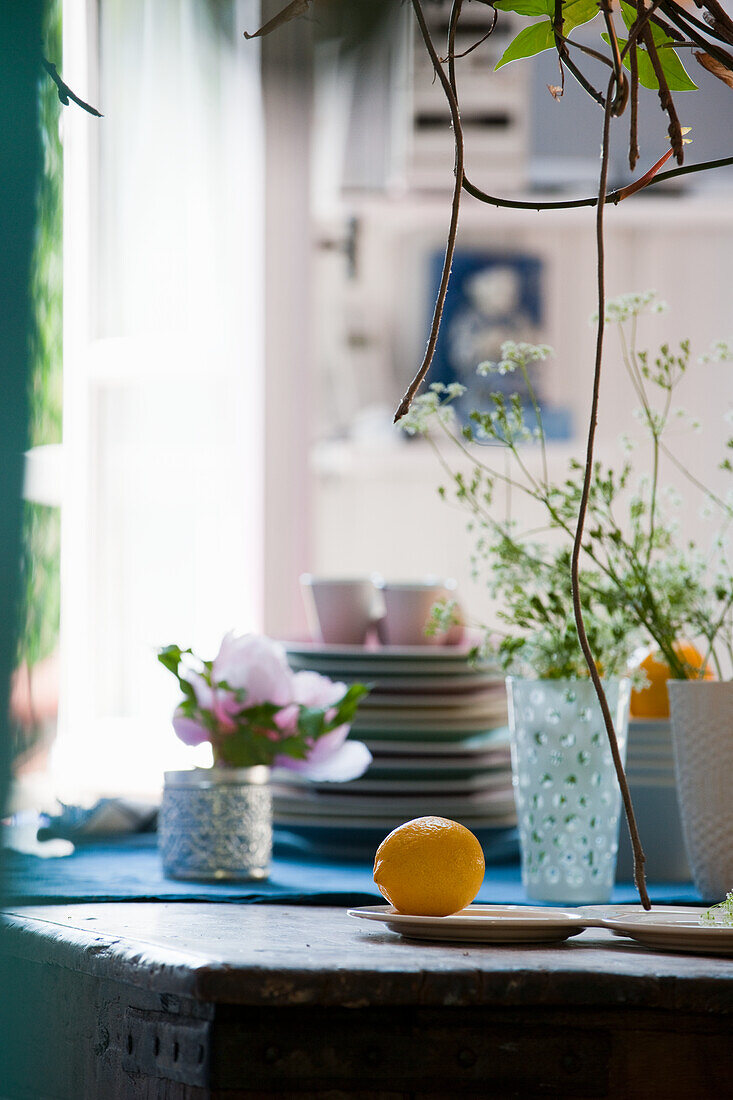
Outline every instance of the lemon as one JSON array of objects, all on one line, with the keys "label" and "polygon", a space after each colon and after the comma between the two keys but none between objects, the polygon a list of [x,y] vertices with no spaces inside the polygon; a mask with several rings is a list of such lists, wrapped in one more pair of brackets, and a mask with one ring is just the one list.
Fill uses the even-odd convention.
[{"label": "lemon", "polygon": [[[660,653],[652,649],[639,664],[645,672],[650,685],[639,691],[633,690],[631,696],[630,715],[635,718],[668,718],[670,714],[667,690],[667,683],[671,675],[669,666]],[[704,658],[694,645],[685,641],[674,643],[674,651],[688,667],[691,672],[698,672],[703,668]],[[709,664],[705,664],[702,679],[711,680],[715,678],[714,673]]]},{"label": "lemon", "polygon": [[460,910],[471,903],[479,891],[485,873],[485,859],[480,843],[471,831],[455,821],[435,816],[426,816],[409,821],[395,829],[382,841],[375,855],[374,880],[383,896],[401,913],[429,916],[447,916]]}]

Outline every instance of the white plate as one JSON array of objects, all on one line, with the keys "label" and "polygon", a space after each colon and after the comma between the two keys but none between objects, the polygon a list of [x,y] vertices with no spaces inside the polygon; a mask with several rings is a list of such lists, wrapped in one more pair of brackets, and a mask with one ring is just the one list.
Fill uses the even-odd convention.
[{"label": "white plate", "polygon": [[495,770],[510,771],[510,751],[508,746],[499,746],[496,750],[483,752],[480,757],[468,756],[463,757],[443,756],[384,756],[377,754],[367,774],[370,779],[393,779],[393,773],[409,779],[416,779],[423,775],[427,778],[446,779],[446,773],[452,773],[450,777],[454,778],[474,775],[478,776]]},{"label": "white plate", "polygon": [[503,680],[497,680],[495,675],[471,671],[455,674],[436,673],[431,669],[428,675],[404,676],[400,674],[377,677],[373,694],[382,696],[387,700],[401,696],[405,693],[413,693],[430,699],[442,693],[448,695],[451,699],[456,697],[470,699],[477,695],[505,693],[505,684]]},{"label": "white plate", "polygon": [[733,955],[733,928],[703,925],[698,922],[700,917],[708,907],[682,906],[665,906],[646,911],[639,905],[601,906],[587,906],[577,910],[579,914],[599,920],[602,926],[621,936],[626,936],[647,947],[672,951]]},{"label": "white plate", "polygon": [[275,811],[338,816],[359,816],[370,815],[400,817],[406,820],[427,814],[451,818],[473,813],[497,815],[509,812],[514,805],[513,791],[507,775],[504,785],[494,790],[484,790],[455,795],[413,795],[334,794],[317,791],[287,789],[274,784],[272,789]]},{"label": "white plate", "polygon": [[472,633],[460,645],[373,645],[335,644],[312,641],[287,641],[283,643],[289,656],[321,656],[335,658],[360,658],[381,657],[398,660],[402,658],[447,658],[458,661],[466,661],[472,649],[481,639],[481,633]]},{"label": "white plate", "polygon": [[436,709],[454,715],[458,713],[491,713],[501,706],[506,714],[506,696],[504,690],[482,690],[463,693],[455,692],[448,694],[412,692],[387,693],[375,688],[360,704],[362,709],[391,711],[406,709],[424,713]]},{"label": "white plate", "polygon": [[646,743],[671,743],[671,727],[667,720],[650,721],[646,722],[630,723],[628,734],[629,744]]},{"label": "white plate", "polygon": [[383,923],[391,930],[405,936],[418,939],[494,943],[542,943],[562,941],[583,931],[586,925],[583,917],[569,910],[523,906],[474,904],[451,916],[443,917],[425,917],[400,914],[391,905],[374,905],[347,910],[348,915],[361,919]]},{"label": "white plate", "polygon": [[[398,777],[373,779],[368,777],[338,785],[345,788],[349,793],[364,794],[382,794],[429,795],[437,793],[460,796],[461,794],[498,788],[511,789],[511,772],[504,767],[484,774],[473,775],[469,774],[450,779],[421,778],[405,779]],[[329,793],[333,785],[313,783],[313,788],[323,795]]]},{"label": "white plate", "polygon": [[493,752],[500,747],[506,749],[509,744],[509,732],[504,726],[491,731],[473,736],[466,739],[439,741],[404,740],[383,740],[376,738],[372,741],[367,734],[357,738],[365,742],[376,759],[386,755],[398,755],[407,757],[424,756],[452,756],[471,757]]},{"label": "white plate", "polygon": [[378,740],[380,735],[386,735],[390,740],[394,738],[401,739],[419,738],[423,735],[429,740],[434,739],[428,735],[449,739],[459,739],[485,733],[505,726],[507,718],[506,709],[490,715],[474,716],[461,716],[455,719],[426,717],[409,713],[373,718],[370,712],[359,712],[351,724],[355,737],[359,739],[372,733]]},{"label": "white plate", "polygon": [[[381,831],[384,836],[405,822],[405,816],[368,815],[357,817],[345,816],[341,810],[338,816],[307,814],[276,809],[274,813],[274,824],[327,828],[343,830],[375,829]],[[514,828],[517,824],[516,811],[495,815],[471,813],[460,815],[460,823],[473,831]]]},{"label": "white plate", "polygon": [[674,761],[673,753],[671,748],[636,748],[632,750],[630,746],[627,755],[627,763],[634,761],[641,763],[649,763],[661,765],[673,765]]},{"label": "white plate", "polygon": [[634,771],[634,768],[626,768],[626,779],[633,784],[635,789],[639,787],[667,787],[671,789],[677,787],[677,782],[674,771],[664,772]]},{"label": "white plate", "polygon": [[288,661],[293,669],[318,671],[331,677],[355,680],[387,680],[391,675],[414,678],[422,676],[430,678],[437,674],[455,676],[463,672],[468,683],[480,682],[478,677],[484,677],[483,682],[495,682],[496,676],[488,677],[485,672],[474,671],[468,664],[465,658],[461,661],[450,661],[438,658],[423,662],[416,659],[402,659],[397,663],[383,657],[367,658],[357,661],[328,660],[320,658],[292,657]]}]

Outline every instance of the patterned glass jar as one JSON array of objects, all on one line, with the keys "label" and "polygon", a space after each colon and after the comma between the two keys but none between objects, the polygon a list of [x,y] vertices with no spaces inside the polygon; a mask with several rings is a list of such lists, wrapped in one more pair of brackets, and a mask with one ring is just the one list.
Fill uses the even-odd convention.
[{"label": "patterned glass jar", "polygon": [[[512,747],[513,782],[520,834],[523,885],[529,898],[540,901],[578,904],[601,903],[609,901],[615,877],[621,797],[600,708],[591,680],[520,680],[510,677],[507,681]],[[625,761],[631,686],[629,680],[613,680],[604,683],[622,757]]]},{"label": "patterned glass jar", "polygon": [[272,847],[272,802],[269,768],[264,765],[245,768],[217,767],[165,773],[165,785],[158,826],[159,842],[165,875],[170,878],[192,880],[259,880],[268,878]]}]

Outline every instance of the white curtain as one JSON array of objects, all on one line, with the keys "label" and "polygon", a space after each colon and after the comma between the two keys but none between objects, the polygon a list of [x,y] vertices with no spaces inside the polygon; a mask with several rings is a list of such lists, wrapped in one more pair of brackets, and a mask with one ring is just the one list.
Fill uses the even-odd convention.
[{"label": "white curtain", "polygon": [[164,769],[196,762],[173,737],[169,721],[177,690],[155,658],[156,647],[174,641],[212,656],[227,628],[260,629],[262,584],[263,380],[262,374],[263,160],[258,45],[241,37],[258,19],[258,3],[233,0],[101,0],[91,22],[80,25],[80,3],[69,0],[65,14],[67,80],[89,90],[97,63],[96,98],[104,119],[65,115],[65,446],[69,474],[63,516],[62,698],[56,772],[66,795],[156,790]]}]

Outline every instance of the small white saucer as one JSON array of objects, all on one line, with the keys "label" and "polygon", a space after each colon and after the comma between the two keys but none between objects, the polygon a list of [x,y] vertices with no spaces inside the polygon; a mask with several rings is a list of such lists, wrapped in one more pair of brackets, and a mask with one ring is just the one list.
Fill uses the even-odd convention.
[{"label": "small white saucer", "polygon": [[562,941],[583,931],[590,923],[584,915],[570,910],[525,906],[475,904],[447,917],[416,916],[398,913],[391,905],[372,905],[348,910],[348,915],[361,919],[384,923],[391,930],[403,936],[417,939],[493,943],[542,943]]},{"label": "small white saucer", "polygon": [[723,955],[733,954],[733,927],[701,924],[699,919],[708,907],[684,906],[660,906],[647,911],[640,905],[601,905],[581,907],[577,915],[594,919],[618,936],[626,936],[646,947],[677,952]]}]

